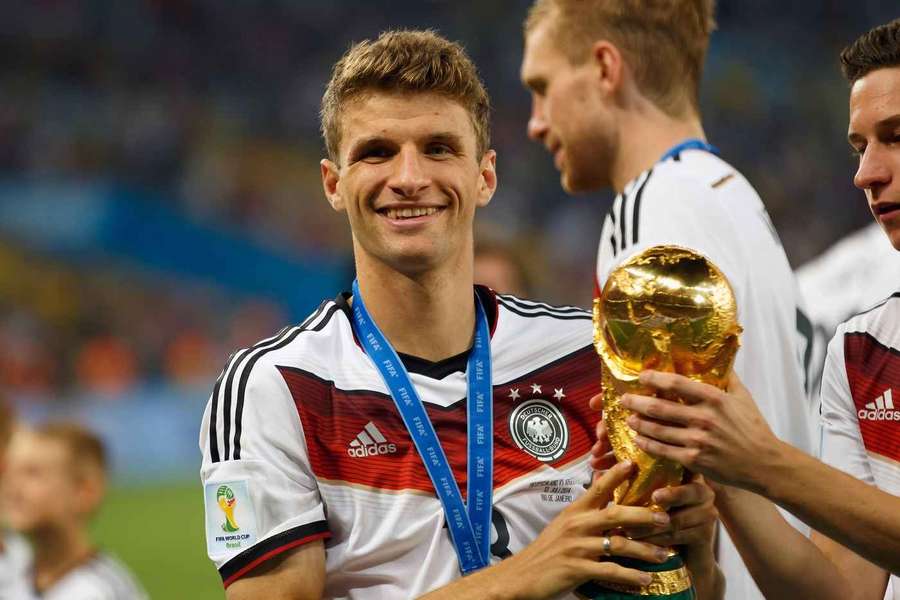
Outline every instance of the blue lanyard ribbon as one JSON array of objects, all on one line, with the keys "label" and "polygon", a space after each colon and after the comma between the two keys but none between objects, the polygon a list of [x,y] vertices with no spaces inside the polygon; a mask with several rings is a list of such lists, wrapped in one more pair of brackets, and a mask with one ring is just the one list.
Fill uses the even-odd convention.
[{"label": "blue lanyard ribbon", "polygon": [[353,282],[353,321],[357,335],[364,350],[378,371],[389,391],[429,475],[446,516],[451,537],[464,575],[489,565],[493,480],[493,399],[489,325],[480,298],[475,294],[476,320],[474,342],[467,364],[467,505],[463,500],[448,460],[422,402],[401,360],[368,313],[359,290],[358,281]]},{"label": "blue lanyard ribbon", "polygon": [[718,148],[702,140],[694,138],[690,138],[683,141],[666,151],[660,159],[659,162],[663,162],[668,159],[679,155],[682,151],[696,149],[703,150],[718,155],[720,152]]}]

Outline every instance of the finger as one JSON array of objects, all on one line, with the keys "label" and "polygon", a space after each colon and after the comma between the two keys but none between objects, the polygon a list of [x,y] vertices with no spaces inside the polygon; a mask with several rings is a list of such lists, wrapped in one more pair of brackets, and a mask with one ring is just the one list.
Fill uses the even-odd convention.
[{"label": "finger", "polygon": [[[662,563],[668,558],[668,551],[664,548],[641,541],[632,540],[625,537],[613,535],[608,538],[610,542],[608,555],[633,558],[653,563]],[[604,543],[603,536],[589,538],[585,543],[585,547],[590,556],[599,556],[604,554]]]},{"label": "finger", "polygon": [[631,587],[636,589],[651,584],[652,576],[648,573],[635,569],[627,568],[613,562],[584,559],[576,559],[572,565],[576,572],[582,575],[579,579],[588,580],[595,580],[601,582],[607,582]]},{"label": "finger", "polygon": [[633,430],[642,435],[671,445],[684,447],[691,446],[692,436],[696,435],[696,431],[678,426],[672,426],[661,422],[632,415],[627,418],[626,422]]},{"label": "finger", "polygon": [[627,479],[633,469],[633,464],[630,460],[615,464],[601,477],[595,480],[585,494],[580,497],[574,504],[590,508],[602,508],[606,506],[612,498],[614,489]]},{"label": "finger", "polygon": [[671,524],[669,533],[673,532],[686,531],[695,528],[700,528],[709,527],[718,521],[718,512],[713,504],[705,504],[679,510],[674,513],[670,513]]},{"label": "finger", "polygon": [[678,374],[648,370],[642,372],[639,377],[640,383],[654,388],[660,391],[672,393],[684,400],[687,404],[691,404],[718,399],[722,393],[719,389],[711,385],[695,381]]},{"label": "finger", "polygon": [[636,445],[647,453],[659,458],[666,458],[674,461],[694,470],[696,470],[695,459],[698,453],[695,449],[667,444],[638,434],[633,440]]},{"label": "finger", "polygon": [[683,485],[661,488],[655,491],[652,495],[652,501],[666,511],[673,507],[688,507],[707,503],[711,503],[714,499],[714,494],[711,488],[704,483],[697,481]]},{"label": "finger", "polygon": [[627,506],[612,504],[601,510],[594,510],[584,513],[579,524],[579,529],[592,534],[600,535],[611,530],[641,528],[649,528],[668,524],[671,518],[666,512],[654,511],[646,507]]},{"label": "finger", "polygon": [[646,417],[678,424],[687,424],[696,417],[698,408],[663,399],[629,393],[622,396],[620,402],[624,407]]},{"label": "finger", "polygon": [[607,445],[609,444],[606,425],[605,424],[605,419],[601,418],[598,422],[595,429],[597,441]]},{"label": "finger", "polygon": [[594,454],[592,449],[592,454],[589,460],[589,464],[594,471],[606,471],[617,463],[615,455],[611,452],[598,456]]},{"label": "finger", "polygon": [[640,541],[658,546],[667,547],[685,545],[714,544],[716,528],[708,523],[700,526],[666,532],[644,538]]},{"label": "finger", "polygon": [[597,411],[601,411],[603,407],[602,404],[602,394],[597,394],[589,399],[589,405],[592,409]]},{"label": "finger", "polygon": [[627,538],[646,541],[654,536],[668,532],[670,527],[669,525],[658,525],[651,527],[635,527],[626,529],[622,532]]}]

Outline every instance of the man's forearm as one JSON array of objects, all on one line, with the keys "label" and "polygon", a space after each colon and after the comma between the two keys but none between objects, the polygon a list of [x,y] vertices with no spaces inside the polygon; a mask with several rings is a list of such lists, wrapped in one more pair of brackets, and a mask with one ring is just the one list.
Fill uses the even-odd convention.
[{"label": "man's forearm", "polygon": [[698,558],[686,557],[686,566],[691,574],[692,582],[695,588],[698,600],[723,600],[726,585],[723,573],[716,563],[714,555],[710,553],[708,557]]},{"label": "man's forearm", "polygon": [[805,598],[816,598],[822,600],[844,600],[852,596],[849,584],[834,564],[807,538],[788,523],[771,502],[748,491],[723,486],[717,493],[716,504],[728,532],[739,551],[747,567],[764,596],[769,600]]},{"label": "man's forearm", "polygon": [[760,479],[760,493],[780,505],[816,530],[840,543],[875,564],[892,573],[900,572],[900,498],[893,496],[823,463],[787,444],[782,443],[777,460],[766,469],[766,476]]},{"label": "man's forearm", "polygon": [[514,600],[519,597],[513,581],[506,581],[506,565],[504,561],[456,580],[449,584],[420,597],[419,600]]}]

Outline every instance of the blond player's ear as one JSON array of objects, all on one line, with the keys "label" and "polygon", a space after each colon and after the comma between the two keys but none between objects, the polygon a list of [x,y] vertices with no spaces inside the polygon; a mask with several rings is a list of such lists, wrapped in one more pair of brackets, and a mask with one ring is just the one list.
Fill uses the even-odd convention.
[{"label": "blond player's ear", "polygon": [[320,162],[320,168],[324,193],[327,199],[335,211],[342,212],[345,210],[345,205],[339,190],[340,172],[339,167],[332,161],[328,159],[322,159]]},{"label": "blond player's ear", "polygon": [[477,206],[482,207],[486,206],[492,198],[497,188],[496,157],[496,151],[491,149],[485,152],[480,162],[480,170],[479,185],[477,201]]},{"label": "blond player's ear", "polygon": [[594,43],[592,50],[592,57],[596,75],[595,80],[599,85],[604,94],[613,94],[621,88],[625,67],[621,53],[615,45],[606,40],[601,40]]}]

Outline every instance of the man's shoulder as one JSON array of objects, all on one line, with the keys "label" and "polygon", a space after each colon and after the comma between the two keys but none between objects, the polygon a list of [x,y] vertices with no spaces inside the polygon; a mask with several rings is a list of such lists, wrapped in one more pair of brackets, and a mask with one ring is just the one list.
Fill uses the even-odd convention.
[{"label": "man's shoulder", "polygon": [[492,342],[497,380],[507,379],[563,362],[577,360],[586,350],[592,355],[592,317],[589,311],[581,307],[566,305],[556,305],[534,300],[528,300],[505,294],[497,294],[498,311],[497,330]]},{"label": "man's shoulder", "polygon": [[668,160],[654,166],[646,175],[643,193],[644,201],[653,206],[656,211],[679,210],[687,207],[709,211],[714,215],[720,212],[724,214],[733,210],[736,204],[748,203],[754,205],[761,202],[756,191],[738,170],[717,156],[706,153],[692,153],[680,160]]},{"label": "man's shoulder", "polygon": [[839,326],[836,333],[835,338],[843,338],[848,335],[858,335],[870,337],[873,342],[900,356],[900,291],[897,291],[853,316]]},{"label": "man's shoulder", "polygon": [[341,347],[346,344],[350,329],[340,297],[336,300],[327,300],[322,302],[317,309],[300,322],[283,328],[276,333],[251,345],[232,352],[218,380],[217,385],[247,385],[251,377],[255,383],[271,377],[282,367],[306,370],[317,370],[323,365],[333,363],[336,356],[342,352]]}]

